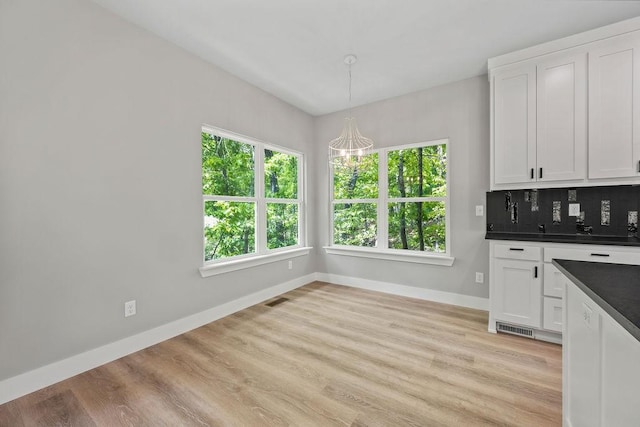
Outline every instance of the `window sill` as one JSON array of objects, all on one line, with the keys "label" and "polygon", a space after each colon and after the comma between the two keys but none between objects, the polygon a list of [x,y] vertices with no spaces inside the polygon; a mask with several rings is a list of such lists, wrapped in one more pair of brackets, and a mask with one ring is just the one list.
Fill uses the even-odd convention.
[{"label": "window sill", "polygon": [[452,266],[456,258],[445,255],[440,255],[420,253],[403,253],[399,251],[371,249],[367,248],[343,246],[325,246],[324,248],[327,254],[349,256],[388,260],[415,263],[428,264],[444,266]]},{"label": "window sill", "polygon": [[199,268],[200,273],[203,278],[256,266],[301,256],[308,255],[312,247],[302,247],[293,249],[239,259],[221,262],[205,265]]}]

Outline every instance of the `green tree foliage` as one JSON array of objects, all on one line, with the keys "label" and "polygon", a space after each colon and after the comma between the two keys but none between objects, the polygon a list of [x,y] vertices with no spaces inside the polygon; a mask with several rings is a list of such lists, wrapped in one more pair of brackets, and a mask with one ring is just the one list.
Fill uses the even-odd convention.
[{"label": "green tree foliage", "polygon": [[254,175],[255,165],[254,146],[213,135],[203,132],[202,137],[202,178],[203,194],[208,195],[241,196],[250,197],[254,195]]},{"label": "green tree foliage", "polygon": [[205,226],[204,230],[205,240],[205,261],[255,252],[255,203],[249,202],[205,201]]},{"label": "green tree foliage", "polygon": [[[255,146],[202,132],[202,183],[204,195],[228,197],[245,197],[254,199],[250,201],[218,200],[206,201],[204,207],[205,226],[204,230],[205,244],[205,261],[252,253],[256,252],[255,154]],[[266,209],[267,223],[267,248],[272,249],[298,244],[298,157],[271,150],[264,150],[264,178],[265,198],[281,199],[283,203],[267,203]]]},{"label": "green tree foliage", "polygon": [[372,247],[376,246],[377,236],[377,207],[378,187],[378,153],[362,157],[358,163],[343,163],[334,164],[333,173],[334,187],[334,200],[354,200],[358,199],[371,200],[373,203],[337,203],[333,205],[334,227],[334,243],[342,245],[363,246]]},{"label": "green tree foliage", "polygon": [[[438,252],[445,252],[446,207],[443,201],[417,200],[421,198],[446,197],[446,144],[389,151],[387,159],[388,167],[388,197],[392,199],[408,199],[390,202],[388,206],[388,248]],[[378,193],[378,155],[363,157],[358,164],[345,164],[334,166],[334,198],[337,202],[333,205],[334,233],[334,243],[339,244],[361,246],[376,246],[377,203]],[[360,198],[360,202],[348,202]]]},{"label": "green tree foliage", "polygon": [[298,191],[298,172],[297,157],[295,156],[266,149],[264,166],[265,176],[265,197],[272,198],[296,199]]},{"label": "green tree foliage", "polygon": [[[445,252],[445,232],[446,228],[445,217],[445,206],[443,202],[401,202],[397,203],[389,203],[388,210],[389,237],[388,248],[405,249],[436,252]],[[422,232],[419,225],[422,224]]]},{"label": "green tree foliage", "polygon": [[[388,156],[388,190],[390,198],[446,197],[446,145],[437,145],[401,150],[389,151]],[[441,202],[429,202],[425,201],[407,202],[402,201],[388,204],[389,248],[439,252],[445,252],[445,232],[446,228],[445,215],[445,204]]]},{"label": "green tree foliage", "polygon": [[374,199],[378,197],[378,154],[375,153],[370,155],[362,157],[360,162],[352,164],[349,163],[335,164],[333,169],[334,191],[334,200],[355,199]]},{"label": "green tree foliage", "polygon": [[377,205],[374,203],[346,203],[342,204],[334,204],[334,244],[356,246],[375,247],[377,240]]},{"label": "green tree foliage", "polygon": [[267,245],[268,249],[275,249],[283,247],[298,245],[298,205],[291,203],[267,203]]},{"label": "green tree foliage", "polygon": [[[298,157],[291,155],[266,149],[264,153],[264,177],[265,197],[293,201],[298,197]],[[298,203],[267,203],[267,249],[274,249],[296,245],[298,241]]]},{"label": "green tree foliage", "polygon": [[388,155],[388,181],[389,197],[446,197],[446,144],[418,148],[390,151]]}]

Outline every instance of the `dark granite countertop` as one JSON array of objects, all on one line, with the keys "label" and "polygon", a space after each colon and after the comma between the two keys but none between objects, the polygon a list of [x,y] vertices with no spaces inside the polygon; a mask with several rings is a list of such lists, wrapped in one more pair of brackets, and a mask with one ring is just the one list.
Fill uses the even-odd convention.
[{"label": "dark granite countertop", "polygon": [[605,311],[636,338],[640,341],[640,266],[634,265],[611,264],[581,261],[574,261],[554,259],[553,264]]},{"label": "dark granite countertop", "polygon": [[490,231],[485,234],[485,239],[492,240],[509,240],[520,241],[543,242],[568,243],[581,244],[615,245],[620,246],[640,246],[640,238],[636,237],[578,234],[564,234],[542,233],[526,233],[494,232]]}]

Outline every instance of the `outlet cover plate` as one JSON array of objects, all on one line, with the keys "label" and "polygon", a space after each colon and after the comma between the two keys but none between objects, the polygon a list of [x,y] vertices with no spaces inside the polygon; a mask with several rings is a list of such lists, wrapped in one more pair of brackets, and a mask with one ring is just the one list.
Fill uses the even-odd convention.
[{"label": "outlet cover plate", "polygon": [[131,300],[133,301],[129,301],[125,302],[124,315],[126,317],[132,316],[136,314],[136,300]]},{"label": "outlet cover plate", "polygon": [[484,215],[484,206],[482,205],[477,205],[476,204],[475,209],[476,216],[479,216],[480,217]]},{"label": "outlet cover plate", "polygon": [[476,272],[475,275],[476,275],[475,279],[476,283],[484,283],[484,274],[481,272]]}]

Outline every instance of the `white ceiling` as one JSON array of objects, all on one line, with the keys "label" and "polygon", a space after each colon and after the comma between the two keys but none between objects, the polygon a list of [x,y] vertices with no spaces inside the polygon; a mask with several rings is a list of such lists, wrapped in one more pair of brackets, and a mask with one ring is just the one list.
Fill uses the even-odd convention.
[{"label": "white ceiling", "polygon": [[360,60],[353,66],[353,107],[486,73],[487,58],[640,15],[640,1],[544,0],[139,0],[92,0],[119,15],[313,115],[321,115],[348,107],[348,76],[343,56],[354,52]]}]

